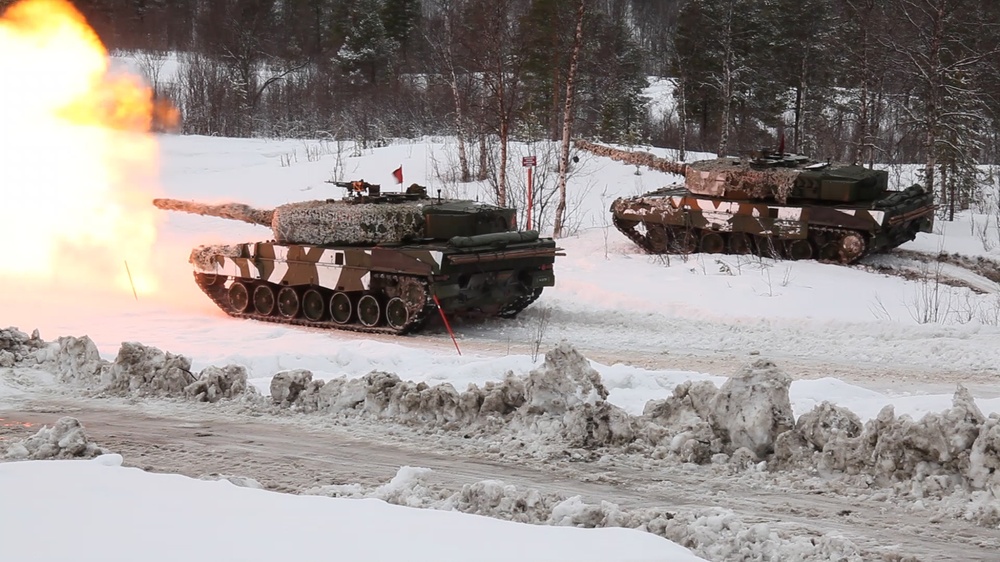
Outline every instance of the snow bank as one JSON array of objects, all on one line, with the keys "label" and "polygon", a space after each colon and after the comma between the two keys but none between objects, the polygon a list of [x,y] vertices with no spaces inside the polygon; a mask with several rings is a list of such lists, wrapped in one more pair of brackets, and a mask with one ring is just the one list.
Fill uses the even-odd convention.
[{"label": "snow bank", "polygon": [[23,361],[35,352],[39,348],[45,345],[45,342],[41,339],[36,329],[30,336],[14,327],[10,327],[5,329],[0,329],[0,366],[11,367]]},{"label": "snow bank", "polygon": [[[401,380],[396,374],[375,370],[362,377],[314,380],[312,372],[302,369],[278,372],[270,383],[270,409],[304,414],[369,418],[433,430],[457,430],[526,455],[586,457],[593,454],[638,453],[660,462],[682,462],[717,465],[733,474],[750,470],[816,475],[835,483],[884,488],[903,498],[936,500],[949,514],[989,526],[1000,524],[1000,508],[995,501],[1000,489],[1000,415],[984,416],[965,387],[958,386],[951,409],[914,419],[907,415],[897,416],[890,405],[864,425],[855,413],[826,402],[794,419],[788,395],[791,378],[766,358],[749,364],[719,387],[707,381],[681,383],[668,398],[648,402],[637,417],[607,402],[608,391],[597,371],[572,345],[563,342],[546,353],[544,363],[521,378],[509,371],[502,381],[469,386],[461,393],[450,384],[432,385]],[[100,393],[125,396],[151,396],[203,401],[242,400],[251,408],[268,407],[248,383],[243,366],[207,367],[195,377],[188,358],[126,341],[113,362],[102,361],[89,338],[60,338],[52,344],[14,329],[0,330],[0,361],[18,366],[47,366],[60,382]],[[485,511],[507,504],[505,489],[484,485],[467,491],[463,509]],[[553,506],[545,498],[519,499],[525,512]],[[35,454],[18,449],[19,458]]]},{"label": "snow bank", "polygon": [[303,494],[355,499],[374,498],[398,505],[460,512],[525,523],[586,528],[621,527],[649,532],[683,545],[699,555],[715,560],[830,560],[863,561],[858,548],[850,541],[831,533],[819,536],[809,536],[764,524],[747,524],[729,510],[712,508],[687,511],[668,508],[626,510],[612,502],[589,503],[579,496],[568,497],[527,489],[496,480],[486,480],[463,485],[458,491],[431,484],[432,470],[425,468],[401,467],[391,481],[380,486],[366,487],[356,484],[324,486],[307,490]]},{"label": "snow bank", "polygon": [[772,453],[778,436],[794,427],[794,419],[788,395],[791,378],[766,359],[758,359],[725,382],[719,390],[709,382],[684,383],[676,387],[672,396],[664,400],[648,402],[643,412],[641,432],[648,443],[654,447],[653,456],[659,459],[674,454],[685,462],[704,463],[721,460],[715,455],[735,455],[737,465],[750,463],[763,458]]},{"label": "snow bank", "polygon": [[966,388],[960,385],[954,395],[952,408],[940,413],[930,413],[917,420],[905,415],[896,417],[892,406],[886,406],[876,418],[861,426],[857,416],[846,410],[824,403],[811,413],[801,416],[795,430],[779,436],[773,461],[773,466],[784,470],[801,469],[813,470],[822,475],[859,475],[877,486],[890,487],[905,497],[940,499],[956,493],[979,505],[984,498],[994,498],[991,506],[983,505],[963,514],[963,518],[988,526],[1000,525],[1000,508],[994,499],[1000,494],[1000,434],[997,428],[1000,416],[984,417]]},{"label": "snow bank", "polygon": [[182,395],[185,388],[196,380],[190,371],[191,364],[190,359],[134,342],[124,342],[114,362],[103,370],[102,378],[105,383],[105,390],[114,394],[124,394],[173,396]]},{"label": "snow bank", "polygon": [[498,421],[527,440],[556,441],[561,449],[567,446],[591,448],[623,444],[634,440],[634,431],[628,413],[606,401],[608,392],[587,359],[566,342],[546,353],[544,364],[523,379],[509,372],[501,383],[488,383],[481,387],[472,383],[461,393],[448,383],[432,385],[401,380],[396,374],[374,371],[358,378],[339,377],[327,381],[313,380],[311,371],[299,369],[277,373],[272,379],[270,389],[273,404],[307,413],[316,412],[341,416],[363,416],[403,423],[469,429],[469,423],[477,422],[473,429],[495,431]]},{"label": "snow bank", "polygon": [[278,406],[291,408],[304,412],[315,412],[344,416],[367,416],[410,424],[429,424],[450,426],[461,422],[510,414],[524,404],[524,383],[510,373],[502,383],[488,383],[481,388],[472,383],[465,392],[459,392],[450,384],[431,385],[402,380],[395,374],[376,371],[355,379],[340,377],[326,381],[313,380],[311,371],[300,369],[280,372],[273,377],[270,387],[272,402]]},{"label": "snow bank", "polygon": [[81,424],[77,419],[70,417],[61,417],[53,427],[44,426],[34,435],[25,439],[11,443],[7,448],[5,458],[9,460],[36,460],[82,458],[91,458],[107,453],[88,439]]},{"label": "snow bank", "polygon": [[[732,474],[753,468],[821,475],[828,478],[861,476],[875,486],[891,487],[908,496],[941,498],[954,492],[1000,494],[1000,431],[996,416],[987,421],[966,389],[958,387],[951,410],[914,420],[908,416],[896,417],[889,406],[864,426],[855,413],[825,401],[795,420],[789,399],[790,377],[769,360],[757,359],[717,388],[706,381],[679,384],[668,399],[647,402],[641,416],[632,416],[607,401],[608,391],[589,361],[565,341],[546,353],[544,363],[522,379],[509,371],[503,382],[458,391],[450,384],[431,385],[401,380],[396,374],[375,371],[356,379],[314,380],[308,370],[283,371],[271,380],[272,404],[305,413],[366,417],[431,428],[453,429],[517,445],[526,455],[579,454],[573,451],[601,449],[640,451],[657,460],[725,465]],[[993,515],[986,510],[974,517],[988,525]]]},{"label": "snow bank", "polygon": [[257,392],[252,386],[248,386],[246,369],[238,364],[222,367],[208,366],[197,375],[191,373],[191,359],[135,342],[124,342],[113,362],[102,359],[97,347],[89,337],[60,337],[52,342],[43,341],[36,331],[30,336],[14,328],[0,329],[0,367],[33,367],[42,368],[54,374],[58,382],[68,386],[77,386],[96,393],[133,397],[142,396],[176,397],[198,401],[215,402],[222,399],[255,399]]}]

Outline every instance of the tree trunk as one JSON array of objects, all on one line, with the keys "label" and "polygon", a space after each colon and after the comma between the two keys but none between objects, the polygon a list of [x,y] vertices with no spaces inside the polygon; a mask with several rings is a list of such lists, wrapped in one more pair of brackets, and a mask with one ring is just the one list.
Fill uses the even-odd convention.
[{"label": "tree trunk", "polygon": [[869,95],[867,78],[862,81],[859,96],[859,112],[856,125],[854,163],[860,164],[864,165],[864,155],[865,145],[867,141],[868,119],[868,101]]},{"label": "tree trunk", "polygon": [[795,129],[793,133],[793,149],[795,153],[803,153],[802,142],[803,132],[805,128],[805,123],[804,106],[806,102],[807,86],[808,52],[808,47],[803,54],[798,87],[796,91],[795,124]]},{"label": "tree trunk", "polygon": [[[552,110],[550,116],[551,122],[550,126],[551,140],[556,141],[559,137],[559,119],[558,119],[560,100],[560,71],[559,64],[557,63],[552,65],[553,70],[552,95]],[[554,33],[552,37],[554,47],[558,47],[558,36]]]},{"label": "tree trunk", "polygon": [[488,176],[488,157],[486,135],[484,132],[480,132],[479,137],[479,168],[477,178],[478,181],[485,181]]},{"label": "tree trunk", "polygon": [[583,39],[583,23],[586,10],[587,0],[580,0],[578,8],[574,43],[567,78],[563,120],[562,143],[559,164],[559,201],[556,208],[553,231],[553,236],[557,238],[563,236],[564,218],[566,210],[566,185],[569,161],[569,152],[573,118],[573,108],[575,96],[575,82],[577,67]]},{"label": "tree trunk", "polygon": [[680,137],[679,160],[682,161],[686,160],[687,137],[687,121],[686,117],[687,113],[686,102],[686,79],[682,70],[679,80],[679,89],[680,93],[678,101],[678,114],[680,130]]},{"label": "tree trunk", "polygon": [[732,101],[732,91],[734,55],[733,50],[732,23],[734,15],[732,2],[730,4],[723,32],[724,52],[720,92],[722,100],[722,110],[719,141],[717,149],[717,156],[721,158],[726,155],[730,130],[730,117]]}]

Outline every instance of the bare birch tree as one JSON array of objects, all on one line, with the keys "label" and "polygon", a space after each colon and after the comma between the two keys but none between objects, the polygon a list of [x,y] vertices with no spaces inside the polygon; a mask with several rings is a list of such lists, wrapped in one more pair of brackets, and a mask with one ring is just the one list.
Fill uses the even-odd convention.
[{"label": "bare birch tree", "polygon": [[471,175],[466,146],[466,140],[468,133],[462,95],[459,86],[459,73],[456,68],[455,43],[456,45],[455,24],[462,0],[435,0],[440,27],[432,27],[425,32],[425,39],[433,52],[438,68],[450,91],[454,110],[453,116],[460,170],[460,182],[471,182]]},{"label": "bare birch tree", "polygon": [[553,232],[554,238],[563,236],[564,217],[566,210],[566,187],[569,159],[569,152],[573,121],[573,114],[575,95],[575,82],[580,53],[583,41],[583,25],[587,7],[587,0],[579,0],[576,21],[576,26],[573,47],[567,77],[563,121],[561,152],[559,162],[559,176],[558,180],[559,198],[555,214]]}]

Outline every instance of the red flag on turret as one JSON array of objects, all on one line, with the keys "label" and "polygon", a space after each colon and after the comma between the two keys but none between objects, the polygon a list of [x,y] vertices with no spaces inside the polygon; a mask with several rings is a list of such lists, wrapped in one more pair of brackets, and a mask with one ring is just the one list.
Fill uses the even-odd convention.
[{"label": "red flag on turret", "polygon": [[397,183],[402,184],[403,182],[403,177],[402,166],[400,166],[400,167],[393,171],[392,173],[395,178]]}]

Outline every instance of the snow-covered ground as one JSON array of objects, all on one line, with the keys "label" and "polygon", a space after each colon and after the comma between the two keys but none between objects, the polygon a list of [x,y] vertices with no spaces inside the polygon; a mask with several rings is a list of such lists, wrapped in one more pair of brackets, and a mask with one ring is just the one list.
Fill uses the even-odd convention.
[{"label": "snow-covered ground", "polygon": [[[506,561],[511,559],[511,547],[535,560],[574,562],[580,560],[699,561],[689,551],[653,534],[619,528],[589,529],[531,525],[442,510],[423,510],[389,504],[375,499],[357,500],[284,494],[262,490],[254,481],[200,480],[172,474],[156,474],[122,466],[122,456],[111,454],[88,460],[56,462],[36,461],[0,464],[0,496],[4,497],[0,538],[6,560],[103,562],[143,560],[147,562],[305,560],[324,558],[358,561]],[[101,543],[114,540],[111,549]]]},{"label": "snow-covered ground", "polygon": [[[1000,295],[979,275],[964,270],[978,290],[933,283],[934,263],[922,280],[878,273],[864,267],[698,255],[682,258],[645,255],[612,227],[607,209],[613,198],[638,194],[677,181],[676,177],[580,153],[569,182],[571,235],[558,241],[566,255],[556,260],[556,284],[515,320],[461,321],[454,326],[462,354],[458,355],[443,327],[432,324],[421,334],[398,338],[289,327],[232,319],[219,312],[193,284],[187,252],[196,245],[268,239],[267,229],[225,220],[162,212],[150,264],[156,289],[136,295],[120,288],[81,285],[76,272],[129,258],[89,260],[87,247],[46,279],[0,271],[0,328],[12,325],[50,341],[62,336],[90,336],[102,360],[115,361],[125,342],[137,342],[190,358],[189,371],[196,375],[210,366],[244,366],[249,385],[265,396],[273,392],[273,376],[282,371],[307,368],[313,381],[357,380],[374,371],[393,373],[403,381],[450,384],[458,391],[525,376],[542,366],[545,354],[565,341],[586,356],[607,392],[606,403],[639,420],[650,402],[668,400],[685,380],[720,387],[754,360],[769,359],[790,378],[787,393],[791,415],[799,419],[825,400],[856,413],[859,422],[878,422],[885,405],[900,419],[950,410],[958,382],[967,385],[982,415],[1000,412],[1000,355]],[[403,140],[381,148],[357,150],[348,143],[161,136],[160,195],[211,202],[238,201],[265,207],[301,200],[340,197],[343,190],[324,181],[362,179],[393,189],[392,171],[402,165],[406,186],[415,181],[447,196],[490,199],[486,185],[455,183],[455,147],[450,139]],[[211,504],[216,492],[232,500],[244,517],[227,523],[232,534],[302,538],[322,518],[398,517],[398,529],[449,524],[507,542],[537,531],[430,515],[414,524],[410,512],[366,502],[359,507],[307,498],[279,499],[271,493],[218,483],[189,482],[112,466],[106,459],[67,467],[33,463],[0,466],[0,472],[29,485],[58,478],[68,501],[94,505],[84,489],[113,490],[114,497],[149,489],[196,496]],[[54,399],[87,404],[98,386],[69,387],[52,361],[32,367],[0,357],[0,414]],[[560,559],[679,559],[668,540],[635,534],[569,534],[562,531],[532,539]],[[1000,261],[995,221],[980,235],[976,225],[990,224],[988,215],[966,215],[903,247],[930,256],[943,251]],[[554,184],[554,146],[517,146],[512,159],[536,153],[541,164],[534,178],[550,190]],[[738,527],[734,520],[700,513],[690,527],[715,538]],[[712,549],[691,530],[686,543],[706,558],[723,559],[749,551]],[[995,526],[989,510],[997,499],[962,495],[977,515],[966,517]],[[807,551],[797,541],[773,559],[816,559],[835,550]],[[739,540],[762,545],[769,533],[748,523]],[[609,558],[588,545],[614,540],[620,554]],[[680,451],[646,435],[643,439],[667,457]],[[17,560],[61,559],[60,552],[34,557],[26,546]],[[23,532],[16,527],[0,527],[0,545]],[[512,165],[513,191],[523,190],[523,169]],[[295,511],[298,526],[275,528],[284,514]],[[551,223],[551,207],[537,212],[545,231]],[[203,512],[205,520],[229,518],[232,512]],[[447,553],[430,549],[416,557],[443,559]],[[123,516],[110,506],[91,518]],[[603,461],[600,470],[615,479],[613,461]],[[548,435],[535,421],[521,421],[533,427],[531,435]],[[15,513],[4,489],[3,514]],[[222,408],[212,416],[239,415],[240,410]],[[188,520],[188,513],[169,516],[175,525]],[[667,459],[693,472],[700,466]],[[19,510],[32,496],[17,494]],[[392,418],[385,430],[398,437]],[[159,398],[142,402],[155,410]],[[759,520],[782,524],[760,512]],[[324,529],[317,541],[332,540]],[[725,496],[713,505],[727,508]],[[938,474],[927,465],[921,474]]]}]

